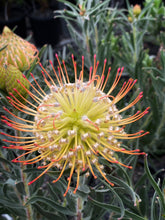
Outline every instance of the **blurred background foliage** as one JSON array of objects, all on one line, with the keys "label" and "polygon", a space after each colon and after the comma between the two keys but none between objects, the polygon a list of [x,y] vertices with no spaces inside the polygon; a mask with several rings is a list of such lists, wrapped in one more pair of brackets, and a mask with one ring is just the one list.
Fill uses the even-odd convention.
[{"label": "blurred background foliage", "polygon": [[[124,67],[124,71],[121,84],[130,77],[138,80],[130,94],[125,100],[120,102],[118,107],[127,105],[131,97],[132,101],[137,95],[139,91],[143,91],[143,97],[142,102],[138,104],[126,114],[133,114],[138,110],[143,110],[150,105],[150,113],[140,120],[128,126],[126,131],[131,132],[143,129],[151,133],[138,140],[128,141],[122,143],[134,149],[139,148],[148,154],[147,158],[131,156],[127,157],[120,155],[123,162],[133,165],[133,170],[129,170],[119,166],[110,164],[102,158],[100,158],[101,162],[105,165],[105,171],[107,175],[115,185],[113,188],[100,178],[96,180],[91,177],[85,179],[81,176],[81,185],[75,195],[70,191],[65,198],[63,197],[67,184],[65,176],[61,178],[59,182],[55,184],[51,184],[51,180],[60,174],[58,170],[54,168],[46,175],[41,178],[29,187],[27,186],[27,182],[31,179],[35,178],[41,171],[31,165],[23,166],[11,163],[11,160],[21,153],[19,150],[8,150],[1,147],[0,156],[0,219],[7,219],[3,214],[7,214],[16,220],[39,220],[54,219],[59,220],[63,219],[80,220],[102,220],[117,220],[121,219],[126,220],[161,220],[165,219],[165,135],[165,6],[162,0],[145,0],[140,8],[134,6],[127,0],[126,3],[126,8],[119,8],[118,5],[112,8],[110,0],[101,1],[97,0],[79,0],[73,3],[72,2],[60,0],[64,5],[64,9],[55,12],[55,19],[58,17],[65,22],[72,43],[66,45],[58,52],[61,59],[65,59],[66,64],[72,78],[73,72],[71,61],[71,54],[73,53],[77,62],[78,68],[81,63],[81,56],[84,55],[85,59],[86,78],[88,75],[90,66],[92,66],[94,61],[93,58],[95,53],[100,63],[98,69],[98,73],[102,73],[102,66],[106,57],[107,61],[107,72],[109,65],[112,68],[108,86],[113,82],[118,67]],[[43,65],[51,72],[48,65],[48,60],[51,59],[56,64],[54,57],[54,50],[52,46],[48,45],[41,48],[39,56]],[[34,63],[30,70],[23,72],[33,84],[33,80],[30,76],[31,71],[43,89],[46,90],[40,77],[41,71],[39,66]],[[0,96],[0,115],[8,115],[2,106],[12,109],[7,100],[5,92],[1,91]],[[14,130],[9,128],[1,122],[0,127],[0,131],[14,134]],[[3,141],[4,136],[0,134],[0,145],[3,146],[7,144]],[[26,115],[18,112],[17,114],[25,118]],[[66,169],[65,173],[66,175],[70,172]]]}]

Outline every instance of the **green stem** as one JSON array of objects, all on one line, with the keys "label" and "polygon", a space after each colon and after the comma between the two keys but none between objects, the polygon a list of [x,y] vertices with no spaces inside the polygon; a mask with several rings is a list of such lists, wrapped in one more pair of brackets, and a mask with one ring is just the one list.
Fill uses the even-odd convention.
[{"label": "green stem", "polygon": [[[81,196],[80,195],[77,199],[77,211],[76,220],[83,220],[82,212],[83,208],[84,201],[83,200]],[[79,178],[81,178],[80,181],[79,187],[85,183],[85,175],[84,175]]]},{"label": "green stem", "polygon": [[78,197],[77,202],[77,220],[82,220],[82,208],[83,202],[81,197]]},{"label": "green stem", "polygon": [[[24,206],[28,201],[29,197],[30,199],[30,194],[27,178],[27,174],[22,171],[27,168],[26,167],[26,166],[21,163],[21,177],[23,184],[24,182],[24,187],[26,195],[23,197],[23,204]],[[27,220],[33,220],[33,212],[32,208],[30,204],[26,205],[28,206],[25,206],[26,212]]]}]

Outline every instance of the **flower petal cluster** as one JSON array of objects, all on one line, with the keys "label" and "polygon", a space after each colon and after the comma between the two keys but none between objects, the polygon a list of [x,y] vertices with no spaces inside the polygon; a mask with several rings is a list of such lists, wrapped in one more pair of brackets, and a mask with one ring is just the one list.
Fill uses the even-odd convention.
[{"label": "flower petal cluster", "polygon": [[18,68],[20,71],[24,71],[30,68],[31,64],[33,63],[35,59],[38,59],[38,55],[39,51],[38,50],[34,45],[23,39],[17,35],[12,32],[7,26],[5,26],[1,35],[0,36],[0,48],[5,48],[1,51],[0,52],[0,62],[2,65],[6,64],[5,65],[11,64]]},{"label": "flower petal cluster", "polygon": [[[137,81],[131,78],[125,82],[116,96],[112,96],[112,92],[118,84],[122,74],[123,70],[119,68],[117,72],[116,77],[111,87],[107,93],[103,92],[109,78],[111,68],[105,76],[106,59],[104,62],[103,70],[101,75],[97,74],[98,63],[94,55],[94,65],[90,68],[88,81],[84,81],[84,57],[82,57],[82,69],[78,75],[77,68],[73,54],[72,59],[74,69],[75,83],[70,81],[65,62],[60,63],[57,53],[56,56],[59,65],[56,71],[52,63],[50,60],[51,66],[54,72],[55,80],[51,77],[44,67],[40,64],[45,82],[51,91],[47,95],[40,86],[32,74],[31,75],[36,85],[32,84],[24,77],[34,90],[34,93],[27,90],[23,84],[19,81],[20,85],[25,89],[33,101],[26,100],[29,106],[23,104],[11,93],[10,103],[17,109],[29,115],[34,116],[34,120],[30,120],[24,119],[15,115],[9,109],[3,108],[10,114],[17,119],[17,123],[4,115],[2,121],[11,127],[19,131],[32,133],[32,137],[26,137],[12,136],[8,134],[3,134],[11,138],[15,138],[16,141],[4,140],[12,144],[4,148],[25,150],[26,152],[12,161],[27,164],[34,164],[41,161],[42,165],[37,169],[44,169],[38,177],[29,182],[30,185],[53,167],[55,167],[60,170],[60,176],[52,182],[56,183],[64,173],[67,167],[71,170],[68,179],[68,185],[64,197],[70,188],[73,173],[77,174],[77,180],[74,192],[75,194],[78,188],[81,172],[86,172],[86,177],[91,173],[95,179],[99,172],[109,184],[114,185],[106,176],[103,165],[99,163],[99,157],[101,156],[110,163],[117,164],[129,168],[133,168],[127,164],[123,164],[117,155],[119,153],[137,155],[146,154],[137,150],[128,150],[121,145],[121,140],[126,139],[132,139],[142,137],[148,133],[141,130],[132,134],[125,133],[125,126],[138,120],[148,113],[148,108],[141,112],[139,111],[131,116],[124,118],[120,115],[125,111],[129,109],[137,103],[143,96],[142,91],[130,104],[119,110],[116,105],[121,99],[125,97]],[[25,160],[21,158],[26,155],[31,154],[36,151],[40,154]],[[19,95],[19,91],[14,91]]]}]

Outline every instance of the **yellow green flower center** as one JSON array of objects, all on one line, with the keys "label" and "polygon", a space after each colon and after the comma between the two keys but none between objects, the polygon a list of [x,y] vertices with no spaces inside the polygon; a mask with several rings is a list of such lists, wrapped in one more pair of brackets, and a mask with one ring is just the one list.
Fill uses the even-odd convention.
[{"label": "yellow green flower center", "polygon": [[[84,157],[87,156],[92,159],[92,163],[97,163],[97,153],[105,151],[106,147],[111,143],[111,148],[119,148],[120,144],[113,136],[111,132],[123,133],[123,129],[118,129],[117,124],[121,117],[117,112],[117,108],[105,93],[96,88],[93,83],[89,82],[83,83],[81,82],[72,84],[70,83],[61,87],[53,86],[51,88],[51,93],[47,95],[38,107],[38,111],[35,118],[35,125],[34,125],[36,132],[34,132],[37,139],[35,144],[40,146],[39,152],[45,155],[44,160],[44,165],[46,161],[59,161],[55,166],[62,169],[63,164],[68,158],[71,166],[75,156],[76,158],[76,162],[79,168],[83,170],[88,169],[88,164]],[[107,149],[107,154],[109,153],[112,160],[116,160],[112,156],[112,150]]]}]

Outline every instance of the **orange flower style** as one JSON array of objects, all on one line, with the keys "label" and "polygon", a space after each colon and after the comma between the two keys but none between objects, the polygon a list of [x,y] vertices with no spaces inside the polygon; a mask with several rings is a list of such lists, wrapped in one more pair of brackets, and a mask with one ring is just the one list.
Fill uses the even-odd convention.
[{"label": "orange flower style", "polygon": [[[79,186],[79,182],[81,173],[86,171],[86,177],[91,173],[95,179],[100,174],[110,185],[114,185],[109,179],[104,171],[104,166],[99,163],[99,155],[110,163],[117,164],[127,168],[133,168],[130,166],[122,163],[117,154],[119,153],[137,155],[146,154],[137,150],[129,150],[122,147],[121,140],[126,139],[135,139],[143,136],[148,133],[141,130],[131,134],[125,132],[125,126],[138,120],[148,113],[148,108],[141,112],[137,111],[134,115],[123,118],[121,114],[135,105],[143,96],[142,92],[130,103],[122,109],[118,109],[116,105],[121,99],[125,97],[137,81],[131,78],[123,84],[116,96],[111,95],[116,86],[117,86],[123,72],[123,68],[119,68],[117,72],[116,77],[111,87],[106,94],[104,91],[110,74],[110,67],[105,77],[106,59],[104,62],[102,74],[98,76],[97,71],[99,63],[94,55],[94,64],[89,71],[89,78],[86,82],[84,79],[84,57],[82,57],[82,69],[78,75],[76,62],[72,54],[72,59],[74,70],[75,81],[70,83],[69,75],[64,61],[60,62],[57,53],[56,55],[58,66],[57,70],[53,66],[52,61],[49,62],[54,73],[54,79],[40,63],[42,74],[46,84],[49,88],[50,92],[46,93],[41,87],[32,74],[31,75],[34,81],[35,85],[33,84],[24,77],[34,91],[35,92],[28,91],[24,85],[18,79],[18,83],[24,88],[33,101],[25,100],[28,105],[22,104],[11,92],[9,100],[12,105],[17,109],[28,115],[32,116],[33,120],[22,118],[16,115],[11,111],[4,107],[5,110],[16,120],[3,116],[2,121],[15,130],[23,132],[31,132],[33,136],[29,137],[17,136],[1,133],[15,140],[3,140],[12,144],[4,148],[24,150],[27,151],[12,161],[27,164],[34,164],[42,160],[42,165],[37,169],[43,169],[40,175],[28,183],[30,185],[47,172],[54,166],[61,171],[57,179],[53,180],[53,183],[57,182],[61,177],[66,169],[70,168],[70,173],[68,176],[68,185],[64,197],[70,188],[71,180],[74,172],[77,176],[77,179],[74,192],[75,194]],[[21,158],[27,155],[37,151],[40,154],[27,159],[26,160]],[[18,90],[13,90],[24,99]],[[95,173],[97,168],[98,174]]]}]

